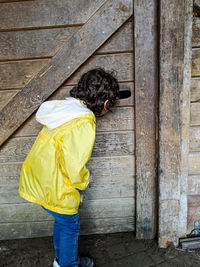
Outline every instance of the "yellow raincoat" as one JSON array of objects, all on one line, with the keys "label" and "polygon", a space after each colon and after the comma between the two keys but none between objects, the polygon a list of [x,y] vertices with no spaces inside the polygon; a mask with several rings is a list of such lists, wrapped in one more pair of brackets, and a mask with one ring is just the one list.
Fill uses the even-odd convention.
[{"label": "yellow raincoat", "polygon": [[20,177],[19,192],[20,196],[25,199],[32,202],[37,203],[52,211],[63,214],[74,214],[78,211],[80,200],[80,195],[77,189],[84,190],[87,186],[89,182],[89,171],[85,166],[91,155],[95,139],[95,130],[96,122],[94,114],[79,100],[71,97],[61,101],[56,100],[44,102],[41,106],[36,115],[36,119],[41,123],[45,125],[37,137],[35,142],[23,164]]}]

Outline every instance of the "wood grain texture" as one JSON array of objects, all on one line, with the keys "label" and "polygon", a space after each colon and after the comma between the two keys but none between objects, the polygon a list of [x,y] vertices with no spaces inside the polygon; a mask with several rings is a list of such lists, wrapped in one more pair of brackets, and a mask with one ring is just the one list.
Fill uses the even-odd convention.
[{"label": "wood grain texture", "polygon": [[[21,238],[30,238],[37,237],[52,236],[53,228],[53,221],[45,221],[41,222],[15,223],[0,224],[0,230],[1,234],[0,236],[0,240],[16,239]],[[86,219],[80,218],[81,228],[81,235],[89,234],[93,234],[123,232],[134,231],[134,217],[130,217],[116,218],[96,218]]]},{"label": "wood grain texture", "polygon": [[10,89],[21,88],[25,86],[46,64],[49,60],[47,59],[38,59],[38,60],[18,61],[4,63],[0,63],[0,71],[1,75],[0,82],[0,88],[1,90],[6,89]]},{"label": "wood grain texture", "polygon": [[190,151],[199,151],[200,153],[200,127],[190,127]]},{"label": "wood grain texture", "polygon": [[[120,198],[116,199],[92,200],[85,200],[83,207],[79,209],[79,213],[82,218],[104,218],[127,217],[134,216],[134,198]],[[11,204],[0,205],[0,223],[26,222],[31,222],[38,221],[36,222],[52,219],[51,215],[45,212],[41,207],[41,206],[36,204],[26,202],[28,203],[15,204],[9,205]]]},{"label": "wood grain texture", "polygon": [[[97,127],[97,132],[106,131],[128,130],[133,130],[134,128],[134,108],[132,107],[122,107],[120,108],[113,108],[112,113],[109,113],[105,115],[107,116],[99,117],[97,120],[96,129]],[[38,123],[35,119],[35,115],[32,115],[29,120],[18,129],[14,135],[15,136],[24,136],[37,135],[42,128],[42,125]]]},{"label": "wood grain texture", "polygon": [[11,32],[1,32],[0,37],[0,60],[10,60],[17,59],[34,58],[53,57],[56,53],[62,46],[71,35],[81,27],[66,27],[64,28],[43,29],[37,30],[31,30]]},{"label": "wood grain texture", "polygon": [[[133,106],[134,104],[134,83],[132,82],[122,82],[120,83],[119,84],[120,90],[128,90],[131,92],[131,96],[127,98],[118,100],[116,104],[117,107],[126,106]],[[70,95],[69,91],[71,90],[73,86],[67,86],[63,85],[54,93],[50,96],[48,100],[60,99],[64,99],[66,97],[70,96]],[[74,85],[77,86],[77,85],[78,84]],[[1,95],[1,91],[0,93]]]},{"label": "wood grain texture", "polygon": [[193,0],[193,11],[195,16],[200,17],[200,0]]},{"label": "wood grain texture", "polygon": [[[24,87],[45,65],[51,59],[38,59],[36,60],[15,61],[4,63],[0,63],[0,71],[1,75],[0,84],[0,90],[8,89],[12,88],[12,89]],[[127,54],[105,55],[92,56],[86,63],[64,84],[68,85],[77,84],[82,74],[90,69],[97,67],[101,67],[111,71],[113,69],[117,70],[117,79],[120,81],[133,81],[133,75],[131,70],[133,66],[132,54]],[[33,89],[32,88],[28,88],[29,92]],[[67,70],[67,65],[63,68]],[[73,58],[74,62],[76,59],[74,56]]]},{"label": "wood grain texture", "polygon": [[[124,83],[123,82],[119,84],[120,88],[120,90],[130,90],[131,92],[131,97],[124,99],[118,100],[116,104],[117,107],[124,106],[133,106],[134,102],[134,84],[135,83],[131,82]],[[73,86],[71,85],[67,86],[62,86],[53,94],[47,99],[50,100],[59,100],[64,99],[70,95],[69,91],[71,90]],[[19,92],[19,90],[3,90],[1,91],[0,92],[0,110],[8,103],[15,94]],[[36,115],[32,115],[33,117]]]},{"label": "wood grain texture", "polygon": [[[23,90],[13,97],[11,101],[0,111],[0,126],[1,130],[0,139],[0,145],[37,109],[37,107],[45,100],[67,79],[115,32],[132,14],[132,1],[130,0],[118,1],[108,0],[88,21],[81,29],[70,38],[62,48],[49,62],[23,89]],[[88,66],[90,67],[89,61]],[[76,54],[76,59],[74,56]]]},{"label": "wood grain texture", "polygon": [[0,110],[10,101],[12,97],[18,93],[18,90],[10,90],[6,91],[6,90],[4,91],[0,91]]},{"label": "wood grain texture", "polygon": [[133,49],[133,22],[129,20],[125,24],[121,26],[121,28],[117,31],[110,37],[108,41],[107,41],[96,51],[97,55],[99,53],[108,53],[119,52],[132,51]]},{"label": "wood grain texture", "polygon": [[[123,197],[127,198],[128,197],[133,198],[135,190],[134,183],[135,182],[133,177],[117,177],[117,178],[113,176],[114,177],[99,178],[95,178],[94,180],[84,192],[88,200],[105,199],[114,198],[119,199],[117,198]],[[0,205],[3,204],[10,204],[14,203],[17,204],[26,202],[24,199],[19,196],[18,191],[19,185],[18,183],[16,184],[2,186],[1,184],[0,191]]]},{"label": "wood grain texture", "polygon": [[200,195],[189,195],[188,198],[187,207],[188,205],[188,213],[187,224],[187,228],[188,234],[193,228],[194,230],[194,221],[195,221],[199,220],[200,216],[200,208],[199,210],[200,202]]},{"label": "wood grain texture", "polygon": [[192,46],[195,47],[200,47],[200,17],[195,17],[193,18],[192,35]]},{"label": "wood grain texture", "polygon": [[[123,156],[130,155],[134,153],[134,136],[132,131],[126,131],[128,132],[122,131],[124,132],[119,132],[97,133],[95,142],[92,154],[93,157],[110,156]],[[36,137],[18,137],[10,139],[5,146],[3,146],[0,152],[0,162],[2,163],[11,162],[15,162],[24,161],[34,142]]]},{"label": "wood grain texture", "polygon": [[[91,158],[89,161],[87,165],[88,169],[93,173],[94,179],[107,179],[112,178],[118,179],[122,177],[125,179],[134,175],[135,175],[135,159],[134,154],[130,156],[101,157]],[[20,163],[8,163],[0,164],[0,176],[1,186],[5,186],[18,184],[22,162]]]},{"label": "wood grain texture", "polygon": [[85,23],[96,10],[101,6],[104,1],[102,0],[85,0],[80,2],[79,0],[70,1],[62,0],[53,0],[55,1],[47,0],[42,0],[38,1],[28,1],[8,3],[2,3],[0,6],[0,30],[17,29],[56,26],[60,25],[77,24],[81,24]]},{"label": "wood grain texture", "polygon": [[200,193],[200,172],[199,174],[189,175],[188,180],[188,195],[199,195]]},{"label": "wood grain texture", "polygon": [[193,126],[200,126],[200,102],[195,102],[197,103],[191,103],[190,120],[190,125]]},{"label": "wood grain texture", "polygon": [[157,166],[156,151],[156,123],[158,78],[157,61],[157,1],[153,0],[149,1],[134,1],[134,12],[135,26],[134,30],[135,34],[135,83],[135,120],[136,156],[136,227],[136,238],[154,238],[156,233],[156,219],[157,215],[156,202],[156,170]]},{"label": "wood grain texture", "polygon": [[[31,30],[11,32],[2,32],[0,35],[0,60],[11,60],[15,59],[36,58],[51,57],[55,55],[57,51],[61,48],[69,37],[76,31],[80,29],[80,27],[66,27],[62,28],[55,28],[49,29]],[[97,50],[96,54],[101,53],[109,53],[118,52],[133,51],[132,22],[128,21],[115,33],[106,41],[104,45]]]},{"label": "wood grain texture", "polygon": [[190,152],[189,155],[189,173],[192,174],[200,173],[200,153],[198,152]]},{"label": "wood grain texture", "polygon": [[195,78],[191,79],[191,102],[200,102],[200,79],[198,78]]},{"label": "wood grain texture", "polygon": [[192,53],[192,77],[196,77],[200,76],[200,49],[198,48],[193,48]]},{"label": "wood grain texture", "polygon": [[124,53],[122,54],[100,55],[96,55],[88,59],[86,64],[84,64],[66,81],[65,85],[76,84],[79,80],[82,74],[87,71],[93,68],[97,67],[101,67],[109,71],[115,70],[116,72],[116,76],[119,82],[128,81],[133,81],[133,70],[132,72],[133,66],[133,57],[132,53]]},{"label": "wood grain texture", "polygon": [[159,150],[160,154],[159,167],[159,247],[166,247],[171,244],[178,245],[179,237],[187,235],[187,190],[189,142],[190,108],[190,91],[191,69],[191,61],[192,15],[193,1],[168,0],[166,1],[161,1],[160,10],[160,91],[159,108],[160,112],[159,117]]}]

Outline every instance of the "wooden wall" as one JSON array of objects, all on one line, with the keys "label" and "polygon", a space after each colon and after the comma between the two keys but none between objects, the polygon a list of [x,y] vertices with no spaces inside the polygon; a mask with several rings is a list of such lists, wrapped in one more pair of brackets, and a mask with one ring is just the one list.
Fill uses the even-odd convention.
[{"label": "wooden wall", "polygon": [[188,234],[194,227],[194,221],[200,220],[200,17],[193,17],[193,27],[192,50],[192,68],[191,91],[191,102],[190,125],[190,143],[189,164],[188,190]]},{"label": "wooden wall", "polygon": [[[62,99],[69,95],[70,88],[76,84],[82,73],[92,68],[100,66],[108,70],[113,69],[117,71],[117,76],[121,88],[129,88],[132,92],[132,97],[126,100],[119,101],[113,112],[97,120],[97,135],[94,150],[88,166],[94,174],[94,182],[87,191],[88,199],[80,210],[82,233],[102,233],[134,230],[135,199],[134,136],[134,111],[133,42],[133,23],[131,19],[122,26],[86,63],[82,65],[76,73],[52,95],[49,99]],[[56,53],[67,39],[85,23],[93,12],[102,4],[102,0],[88,1],[43,0],[35,1],[0,1],[0,109],[8,103],[10,99],[26,85],[30,80]],[[52,218],[43,211],[40,206],[25,201],[17,194],[20,169],[22,164],[34,141],[41,128],[32,115],[15,133],[5,144],[0,151],[0,239],[8,239],[52,235]]]}]

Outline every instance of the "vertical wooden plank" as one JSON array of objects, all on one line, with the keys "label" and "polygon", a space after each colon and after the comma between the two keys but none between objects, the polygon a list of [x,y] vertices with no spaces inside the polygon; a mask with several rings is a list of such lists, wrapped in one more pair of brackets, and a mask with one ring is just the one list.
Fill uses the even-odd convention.
[{"label": "vertical wooden plank", "polygon": [[156,104],[158,83],[157,58],[157,0],[136,0],[134,3],[134,16],[135,60],[135,116],[136,155],[136,226],[136,238],[154,238],[156,231],[156,219],[157,215],[156,208],[156,169],[157,165],[156,154]]},{"label": "vertical wooden plank", "polygon": [[159,107],[160,111],[159,124],[159,150],[160,154],[159,171],[159,247],[166,247],[171,244],[178,245],[178,238],[185,235],[187,231],[187,189],[188,167],[189,143],[190,104],[191,57],[191,53],[192,49],[191,45],[192,27],[192,10],[193,0],[186,1],[178,0],[161,0],[160,9],[160,92]]}]

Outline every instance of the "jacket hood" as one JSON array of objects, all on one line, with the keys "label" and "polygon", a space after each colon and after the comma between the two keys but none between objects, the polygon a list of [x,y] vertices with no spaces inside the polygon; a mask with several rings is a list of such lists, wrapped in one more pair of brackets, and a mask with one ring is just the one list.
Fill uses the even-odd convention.
[{"label": "jacket hood", "polygon": [[87,107],[81,100],[72,97],[68,97],[64,99],[66,100],[57,100],[47,101],[42,104],[39,108],[36,114],[36,120],[43,125],[44,125],[50,130],[51,130],[61,125],[74,119],[82,116],[88,114],[93,114],[93,112],[89,109]]}]

